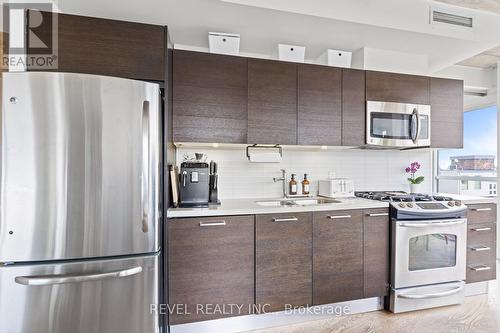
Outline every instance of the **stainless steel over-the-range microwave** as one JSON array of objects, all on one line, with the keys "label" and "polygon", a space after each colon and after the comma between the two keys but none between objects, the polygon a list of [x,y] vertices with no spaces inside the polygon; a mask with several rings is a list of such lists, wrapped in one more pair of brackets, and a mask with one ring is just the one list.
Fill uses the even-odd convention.
[{"label": "stainless steel over-the-range microwave", "polygon": [[366,110],[366,141],[367,145],[391,147],[423,147],[430,146],[431,124],[431,109],[430,105],[413,104],[373,101],[367,101]]}]

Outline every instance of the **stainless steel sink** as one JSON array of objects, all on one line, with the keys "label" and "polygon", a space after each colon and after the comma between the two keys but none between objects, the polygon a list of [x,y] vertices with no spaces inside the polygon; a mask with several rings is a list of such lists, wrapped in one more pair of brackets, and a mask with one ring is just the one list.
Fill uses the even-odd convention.
[{"label": "stainless steel sink", "polygon": [[256,204],[267,207],[296,206],[311,206],[328,204],[341,203],[341,201],[333,199],[321,198],[306,198],[302,199],[288,199],[274,200],[260,201],[256,201]]},{"label": "stainless steel sink", "polygon": [[320,205],[337,203],[341,203],[341,201],[333,199],[319,198],[313,198],[311,199],[300,199],[292,200],[296,205],[303,206]]}]

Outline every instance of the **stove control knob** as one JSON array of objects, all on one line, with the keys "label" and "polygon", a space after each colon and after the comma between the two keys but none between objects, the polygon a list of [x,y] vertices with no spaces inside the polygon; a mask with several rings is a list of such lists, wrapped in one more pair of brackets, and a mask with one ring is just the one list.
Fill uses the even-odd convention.
[{"label": "stove control knob", "polygon": [[399,206],[402,208],[406,207],[405,206],[405,204],[401,202],[400,204],[399,202]]},{"label": "stove control knob", "polygon": [[454,201],[450,201],[446,204],[448,204],[448,206],[452,207],[456,204],[455,203]]},{"label": "stove control knob", "polygon": [[413,203],[408,203],[406,204],[408,208],[413,208]]},{"label": "stove control knob", "polygon": [[457,201],[459,200],[455,201],[455,206],[461,206],[462,205],[461,201]]}]

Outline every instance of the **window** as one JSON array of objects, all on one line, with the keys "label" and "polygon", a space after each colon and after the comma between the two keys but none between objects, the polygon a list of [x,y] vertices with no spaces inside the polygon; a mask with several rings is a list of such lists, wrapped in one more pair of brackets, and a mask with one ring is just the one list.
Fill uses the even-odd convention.
[{"label": "window", "polygon": [[436,178],[437,182],[437,191],[446,193],[482,196],[497,196],[497,186],[496,182],[497,172],[497,110],[496,106],[493,106],[466,112],[464,114],[464,149],[442,149],[438,151],[437,156],[438,161]]}]

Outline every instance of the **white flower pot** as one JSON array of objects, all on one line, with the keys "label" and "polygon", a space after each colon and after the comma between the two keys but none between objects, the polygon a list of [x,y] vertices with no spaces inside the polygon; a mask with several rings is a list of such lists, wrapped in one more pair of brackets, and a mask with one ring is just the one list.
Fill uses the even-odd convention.
[{"label": "white flower pot", "polygon": [[421,184],[414,184],[410,183],[410,193],[414,194],[417,193],[421,193]]}]

